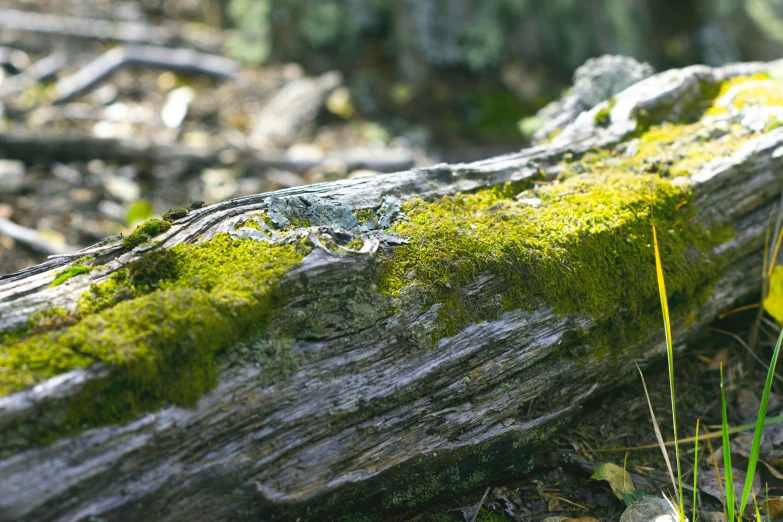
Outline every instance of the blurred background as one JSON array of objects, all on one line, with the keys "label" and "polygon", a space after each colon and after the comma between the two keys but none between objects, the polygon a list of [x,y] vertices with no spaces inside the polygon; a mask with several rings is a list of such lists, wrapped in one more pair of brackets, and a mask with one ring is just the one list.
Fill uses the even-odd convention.
[{"label": "blurred background", "polygon": [[[118,233],[128,233],[137,223],[172,207],[200,200],[211,203],[233,197],[311,183],[372,175],[438,163],[468,161],[519,149],[545,136],[547,118],[568,102],[591,105],[569,91],[576,69],[592,56],[624,54],[651,66],[634,69],[641,74],[697,63],[716,65],[737,61],[776,59],[783,49],[783,0],[4,0],[0,4],[0,274],[9,273]],[[591,74],[593,62],[581,69],[582,76]]]}]

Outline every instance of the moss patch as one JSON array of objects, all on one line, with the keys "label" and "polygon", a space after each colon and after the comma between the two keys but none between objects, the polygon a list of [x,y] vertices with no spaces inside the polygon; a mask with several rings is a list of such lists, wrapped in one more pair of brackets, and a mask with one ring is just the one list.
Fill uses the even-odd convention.
[{"label": "moss patch", "polygon": [[78,275],[84,274],[89,272],[89,268],[85,266],[81,265],[74,265],[69,267],[66,271],[58,275],[55,279],[50,286],[54,287],[62,284],[66,281]]},{"label": "moss patch", "polygon": [[608,101],[606,106],[602,108],[596,113],[595,117],[595,121],[597,125],[602,126],[606,126],[610,123],[611,117],[611,113],[613,109],[616,104],[616,99],[613,97]]},{"label": "moss patch", "polygon": [[30,336],[17,342],[4,344],[0,349],[0,394],[10,393],[69,370],[102,362],[113,369],[122,397],[111,397],[112,409],[125,412],[156,405],[164,400],[179,404],[191,403],[216,383],[214,356],[265,324],[271,306],[272,290],[283,275],[301,261],[309,248],[299,245],[270,245],[245,239],[232,239],[225,233],[199,245],[181,244],[171,249],[152,252],[111,276],[108,281],[97,284],[82,302],[82,320],[69,328]]},{"label": "moss patch", "polygon": [[171,222],[185,217],[189,213],[189,209],[185,207],[173,207],[166,212],[162,215],[163,220]]},{"label": "moss patch", "polygon": [[127,249],[131,249],[136,247],[149,241],[154,237],[168,230],[172,226],[169,222],[158,219],[150,219],[140,225],[127,237],[123,241],[123,247]]},{"label": "moss patch", "polygon": [[[472,307],[463,290],[482,273],[490,273],[501,279],[502,304],[493,313],[543,304],[552,306],[557,313],[583,312],[604,320],[618,313],[638,314],[657,290],[651,244],[651,205],[655,212],[671,299],[689,299],[715,271],[707,250],[718,241],[689,221],[694,212],[688,204],[690,193],[651,175],[613,173],[605,175],[586,174],[529,193],[543,202],[538,208],[516,200],[500,188],[442,198],[430,203],[418,200],[404,204],[406,219],[392,227],[393,232],[410,239],[410,244],[401,246],[382,260],[381,289],[404,299],[410,285],[424,290],[427,304],[440,302],[439,323],[432,335],[433,340],[454,334],[470,322],[487,319],[487,308]],[[651,197],[651,184],[656,188]]]}]

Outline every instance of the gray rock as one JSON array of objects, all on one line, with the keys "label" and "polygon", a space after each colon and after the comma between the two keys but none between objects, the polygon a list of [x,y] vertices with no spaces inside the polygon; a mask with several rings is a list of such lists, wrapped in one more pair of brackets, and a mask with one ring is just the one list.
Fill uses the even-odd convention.
[{"label": "gray rock", "polygon": [[654,74],[654,68],[646,63],[641,63],[630,57],[611,55],[605,55],[600,57],[588,59],[584,64],[577,69],[574,75],[574,94],[586,109],[592,108],[599,103],[610,98],[634,84]]},{"label": "gray rock", "polygon": [[620,519],[620,522],[678,522],[679,518],[670,503],[663,498],[651,496],[645,496],[625,510]]},{"label": "gray rock", "polygon": [[600,57],[588,59],[574,74],[574,86],[571,92],[560,99],[552,102],[540,110],[536,116],[540,125],[532,136],[532,142],[538,143],[548,139],[556,131],[561,130],[574,121],[581,113],[618,94],[635,83],[648,77],[654,73],[653,67],[646,63],[641,63],[630,57],[611,55],[605,55]]}]

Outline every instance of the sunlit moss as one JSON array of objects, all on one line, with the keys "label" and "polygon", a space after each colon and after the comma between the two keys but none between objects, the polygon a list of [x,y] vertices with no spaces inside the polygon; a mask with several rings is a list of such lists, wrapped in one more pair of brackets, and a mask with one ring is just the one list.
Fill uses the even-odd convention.
[{"label": "sunlit moss", "polygon": [[68,280],[78,275],[84,274],[89,272],[89,268],[85,266],[81,265],[74,265],[69,267],[66,271],[58,275],[55,279],[50,286],[58,286]]},{"label": "sunlit moss", "polygon": [[129,249],[134,248],[149,241],[154,237],[168,230],[172,226],[169,222],[158,219],[150,219],[140,225],[128,236],[123,240],[123,247]]},{"label": "sunlit moss", "polygon": [[129,385],[125,392],[135,396],[134,401],[167,400],[177,403],[191,402],[215,383],[214,354],[237,342],[248,332],[263,325],[268,316],[272,291],[282,275],[298,264],[308,250],[302,245],[271,245],[221,234],[202,244],[180,244],[171,249],[152,252],[124,268],[104,282],[97,284],[82,302],[82,320],[67,329],[33,335],[0,347],[0,394],[18,390],[68,370],[103,362],[114,369],[118,377]]},{"label": "sunlit moss", "polygon": [[395,233],[410,239],[410,244],[399,247],[382,262],[382,289],[393,295],[402,295],[411,284],[426,291],[428,303],[443,303],[438,312],[440,323],[432,338],[453,334],[470,322],[486,319],[486,308],[471,306],[462,291],[482,273],[492,274],[501,279],[502,309],[529,308],[539,304],[552,306],[558,313],[584,312],[600,319],[617,313],[639,311],[657,291],[651,247],[651,207],[662,236],[661,247],[667,262],[667,284],[674,299],[690,297],[715,270],[707,250],[715,242],[708,233],[689,221],[693,214],[687,191],[661,180],[658,176],[614,173],[607,175],[586,174],[530,192],[529,196],[539,198],[543,204],[537,207],[517,201],[499,188],[447,197],[431,202],[416,200],[405,204],[403,210],[407,218],[393,227]]}]

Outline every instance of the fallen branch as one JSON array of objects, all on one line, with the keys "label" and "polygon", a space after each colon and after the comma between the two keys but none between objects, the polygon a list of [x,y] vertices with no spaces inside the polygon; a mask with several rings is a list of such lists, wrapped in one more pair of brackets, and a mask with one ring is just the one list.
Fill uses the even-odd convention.
[{"label": "fallen branch", "polygon": [[30,86],[53,77],[57,75],[62,68],[66,65],[66,54],[56,51],[34,63],[20,74],[6,79],[0,86],[0,98],[5,97],[14,96]]},{"label": "fallen branch", "polygon": [[173,49],[164,47],[127,45],[112,49],[90,62],[73,75],[59,80],[56,85],[57,93],[54,103],[63,103],[84,94],[119,70],[128,67],[143,67],[168,70],[180,73],[206,75],[221,79],[230,78],[239,72],[239,62],[220,56],[203,53],[183,48]]},{"label": "fallen branch", "polygon": [[177,162],[185,166],[185,171],[193,171],[207,166],[221,164],[221,154],[227,151],[237,151],[240,158],[244,158],[250,169],[276,168],[288,171],[301,173],[325,163],[340,162],[350,171],[360,168],[383,172],[390,172],[412,167],[415,161],[414,152],[409,149],[352,149],[328,152],[319,158],[293,158],[283,151],[260,152],[253,149],[239,149],[232,147],[219,147],[201,148],[173,144],[171,145],[132,139],[99,138],[91,136],[57,135],[53,136],[13,133],[6,134],[0,133],[0,153],[3,157],[33,163],[80,161],[99,159],[124,163],[139,162],[162,163]]}]

